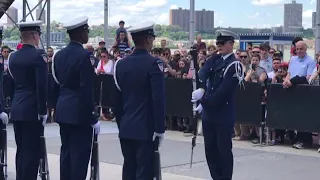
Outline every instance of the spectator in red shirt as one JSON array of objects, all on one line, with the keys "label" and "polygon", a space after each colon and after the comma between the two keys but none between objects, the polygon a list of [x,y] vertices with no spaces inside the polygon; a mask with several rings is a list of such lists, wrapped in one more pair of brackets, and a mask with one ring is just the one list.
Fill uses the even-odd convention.
[{"label": "spectator in red shirt", "polygon": [[22,45],[24,44],[20,43],[18,44],[16,49],[18,50],[22,48],[24,46]]}]

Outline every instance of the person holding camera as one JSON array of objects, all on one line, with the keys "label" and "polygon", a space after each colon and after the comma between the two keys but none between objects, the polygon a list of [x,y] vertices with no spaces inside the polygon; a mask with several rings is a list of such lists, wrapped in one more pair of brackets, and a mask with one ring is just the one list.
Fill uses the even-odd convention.
[{"label": "person holding camera", "polygon": [[247,71],[245,79],[245,81],[250,82],[254,82],[258,83],[263,84],[267,78],[267,74],[265,70],[261,67],[259,65],[261,57],[257,54],[253,54],[251,58],[251,68]]},{"label": "person holding camera", "polygon": [[[281,63],[281,58],[277,56],[274,56],[273,61],[273,71],[268,73],[269,82],[273,83],[271,84],[278,83],[283,83],[287,75],[288,64],[286,63]],[[291,132],[287,131],[283,129],[270,129],[271,141],[270,139],[269,145],[283,144],[285,135],[287,133],[292,140]]]},{"label": "person holding camera", "polygon": [[278,71],[279,69],[280,71],[281,62],[281,58],[276,56],[274,57],[273,58],[272,63],[272,67],[273,71],[267,73],[268,78],[270,79],[268,80],[272,80],[275,76],[279,74]]},{"label": "person holding camera", "polygon": [[[267,73],[265,69],[260,66],[259,66],[261,58],[259,54],[255,53],[257,54],[252,54],[251,61],[251,68],[247,71],[245,79],[246,82],[252,82],[260,84],[262,88],[262,92],[261,95],[262,99],[262,103],[264,106],[266,100],[265,83],[267,79]],[[259,139],[258,133],[259,131],[259,127],[255,127],[254,129],[256,133],[254,134],[252,134],[254,138],[252,141],[252,143],[257,144],[260,142]]]},{"label": "person holding camera", "polygon": [[207,51],[205,50],[200,50],[199,54],[198,55],[198,60],[197,61],[199,65],[199,67],[202,67],[204,64],[207,58]]}]

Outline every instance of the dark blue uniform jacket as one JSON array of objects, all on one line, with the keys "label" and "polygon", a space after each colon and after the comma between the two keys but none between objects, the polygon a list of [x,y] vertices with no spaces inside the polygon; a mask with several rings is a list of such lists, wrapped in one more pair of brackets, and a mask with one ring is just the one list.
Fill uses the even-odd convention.
[{"label": "dark blue uniform jacket", "polygon": [[205,94],[201,101],[204,110],[202,116],[203,121],[208,121],[214,124],[228,126],[233,126],[234,122],[234,104],[234,93],[239,83],[238,77],[237,79],[236,74],[236,66],[232,65],[228,70],[224,76],[225,71],[228,65],[236,60],[234,54],[223,60],[221,56],[216,55],[208,59],[205,64],[201,69],[199,73],[199,78],[201,83],[200,87],[206,89]]},{"label": "dark blue uniform jacket", "polygon": [[47,84],[47,67],[46,63],[38,50],[32,45],[24,44],[22,48],[15,52],[10,54],[9,61],[9,71],[12,76],[14,83],[14,94],[11,107],[11,119],[14,121],[38,121],[38,114],[43,115],[47,114],[46,102]]},{"label": "dark blue uniform jacket", "polygon": [[120,90],[116,90],[117,97],[115,109],[115,113],[119,128],[119,137],[124,138],[140,140],[151,140],[154,132],[160,133],[164,133],[165,129],[165,103],[164,82],[163,65],[162,61],[151,56],[147,51],[136,49],[133,54],[120,60],[116,64],[114,76]]},{"label": "dark blue uniform jacket", "polygon": [[61,123],[71,124],[78,125],[92,125],[97,123],[97,119],[94,115],[94,69],[91,63],[88,51],[83,48],[83,45],[77,42],[70,42],[65,48],[59,51],[54,55],[53,60],[52,74],[57,82],[55,83],[53,91],[53,101],[56,106],[56,122]]}]

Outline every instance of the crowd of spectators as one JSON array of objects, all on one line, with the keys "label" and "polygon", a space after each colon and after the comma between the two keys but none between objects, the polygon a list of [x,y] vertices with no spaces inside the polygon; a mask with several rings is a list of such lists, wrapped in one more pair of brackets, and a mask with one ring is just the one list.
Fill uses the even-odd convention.
[{"label": "crowd of spectators", "polygon": [[[249,43],[246,50],[235,50],[235,57],[242,63],[245,73],[245,81],[260,84],[262,89],[261,96],[261,105],[266,104],[267,96],[267,85],[270,83],[282,83],[284,88],[289,88],[294,84],[306,84],[319,85],[320,63],[320,56],[318,55],[314,58],[307,54],[307,46],[302,38],[297,38],[293,41],[290,59],[283,59],[283,53],[271,47],[266,43],[255,46]],[[97,75],[106,74],[112,75],[115,61],[131,54],[134,49],[130,43],[126,29],[124,27],[124,22],[120,20],[119,25],[115,38],[115,42],[110,50],[105,47],[105,43],[101,41],[96,51],[91,44],[87,44],[86,48],[90,54],[90,59]],[[236,124],[234,128],[234,136],[233,140],[237,141],[248,140],[255,144],[260,143],[260,135],[262,135],[263,142],[272,145],[283,144],[287,138],[292,142],[294,148],[300,149],[312,146],[312,133],[290,131],[285,129],[270,129],[270,136],[269,140],[261,133],[259,127],[255,127],[242,124]],[[164,62],[164,69],[165,77],[170,78],[189,79],[193,79],[195,73],[193,68],[189,68],[192,58],[186,47],[173,50],[167,47],[167,40],[161,40],[161,47],[152,49],[150,53]],[[198,53],[197,62],[200,68],[204,65],[205,61],[212,55],[218,53],[216,46],[212,45],[206,45],[199,34],[193,47]],[[181,131],[185,133],[193,133],[192,123],[189,118],[176,117],[167,117],[172,124],[171,129]],[[103,108],[101,115],[100,120],[114,120],[111,109]],[[4,58],[5,72],[6,74],[6,62],[10,48],[3,46],[1,52]],[[48,57],[47,61],[49,65],[54,53],[52,48],[48,48]],[[50,72],[51,66],[48,66]],[[47,109],[51,112],[53,109]]]},{"label": "crowd of spectators", "polygon": [[[307,54],[307,46],[302,38],[296,38],[293,42],[290,59],[283,59],[283,53],[271,47],[266,43],[255,46],[249,43],[246,50],[235,50],[235,57],[241,62],[245,71],[245,81],[260,84],[262,88],[261,99],[261,104],[265,106],[267,98],[267,87],[269,83],[282,83],[284,88],[289,88],[294,84],[310,84],[319,85],[319,79],[320,69],[318,66],[320,59],[318,55],[315,61],[312,56]],[[152,49],[151,53],[153,56],[163,60],[165,77],[169,78],[192,79],[194,75],[194,70],[190,68],[192,57],[186,48],[181,48],[173,50],[167,47],[167,40],[161,40],[161,47]],[[128,41],[127,35],[126,31],[119,30],[115,43],[109,52],[105,49],[103,41],[99,44],[100,46],[97,51],[89,50],[93,54],[93,65],[95,65],[97,74],[112,74],[113,62],[131,53],[133,49]],[[290,131],[285,129],[273,129],[269,132],[271,136],[267,139],[263,132],[261,133],[263,142],[272,145],[283,144],[287,137],[292,143],[294,148],[299,149],[307,148],[312,146],[312,133]],[[240,124],[236,124],[234,128],[234,140],[238,141],[245,140],[249,140],[256,144],[260,143],[260,131],[259,127],[254,127]],[[218,53],[217,48],[213,45],[208,46],[204,43],[199,35],[193,47],[198,53],[198,57],[197,62],[200,68],[204,65],[205,61],[212,55]],[[189,118],[175,117],[167,117],[170,121],[172,131],[173,130],[183,131],[185,133],[193,133],[191,120]],[[110,119],[107,114],[110,114],[108,110],[103,112],[102,119]]]}]

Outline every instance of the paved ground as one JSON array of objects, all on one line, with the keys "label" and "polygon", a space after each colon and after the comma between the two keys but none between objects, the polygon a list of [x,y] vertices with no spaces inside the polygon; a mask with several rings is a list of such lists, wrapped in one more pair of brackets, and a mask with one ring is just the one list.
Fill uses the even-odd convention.
[{"label": "paved ground", "polygon": [[[320,155],[314,150],[296,150],[289,147],[278,146],[266,147],[253,146],[248,142],[234,142],[234,155],[235,159],[234,180],[299,180],[307,177],[307,179],[319,179],[318,170],[320,166]],[[163,178],[165,180],[199,180],[210,179],[208,168],[205,161],[203,141],[202,137],[198,137],[198,143],[194,155],[194,164],[191,170],[189,166],[191,147],[191,137],[185,137],[179,132],[167,132],[165,140],[160,150],[161,155]],[[121,180],[121,167],[123,160],[119,143],[117,136],[117,129],[116,124],[107,122],[102,122],[102,135],[99,136],[100,166],[100,170],[101,180]],[[58,126],[54,124],[49,124],[46,128],[47,147],[48,153],[51,180],[59,180],[59,153],[60,143]],[[8,126],[8,162],[9,180],[14,180],[14,168],[15,146],[12,126]]]}]

